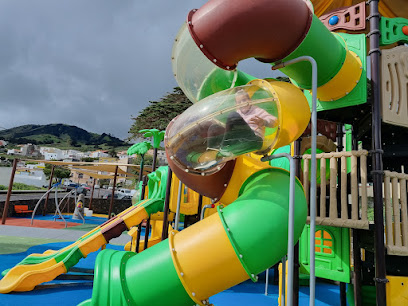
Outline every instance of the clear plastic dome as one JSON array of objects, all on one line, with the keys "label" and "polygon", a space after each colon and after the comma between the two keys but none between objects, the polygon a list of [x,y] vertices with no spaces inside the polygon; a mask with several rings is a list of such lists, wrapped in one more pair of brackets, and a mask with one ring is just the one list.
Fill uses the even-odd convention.
[{"label": "clear plastic dome", "polygon": [[175,77],[180,87],[189,99],[194,103],[216,92],[234,87],[236,83],[239,72],[237,70],[229,71],[224,70],[218,67],[209,60],[201,51],[194,41],[190,34],[185,22],[176,37],[172,52],[172,66]]},{"label": "clear plastic dome", "polygon": [[219,165],[240,155],[252,152],[262,154],[270,150],[275,143],[279,133],[279,111],[278,106],[270,91],[255,85],[244,85],[217,93],[196,103],[179,116],[168,126],[166,148],[171,159],[181,168],[194,172],[213,172],[218,170]]}]

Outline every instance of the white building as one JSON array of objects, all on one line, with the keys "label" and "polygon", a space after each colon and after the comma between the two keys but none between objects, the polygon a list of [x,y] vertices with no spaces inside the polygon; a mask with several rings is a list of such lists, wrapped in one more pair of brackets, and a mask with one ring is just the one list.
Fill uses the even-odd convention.
[{"label": "white building", "polygon": [[117,153],[117,155],[120,161],[121,160],[126,160],[126,164],[128,162],[129,156],[127,155],[127,151],[121,151]]},{"label": "white building", "polygon": [[21,155],[21,150],[15,149],[11,149],[7,150],[7,155]]},{"label": "white building", "polygon": [[62,151],[63,159],[74,160],[81,160],[79,159],[83,156],[82,152],[78,151],[79,150],[75,150],[69,149],[71,150],[64,150]]},{"label": "white building", "polygon": [[45,160],[62,160],[64,157],[64,151],[57,148],[47,147],[40,147],[40,151],[42,155],[43,155]]},{"label": "white building", "polygon": [[157,153],[157,161],[159,165],[166,165],[168,164],[166,154],[164,150],[158,150]]},{"label": "white building", "polygon": [[44,159],[47,160],[60,160],[62,156],[59,154],[55,152],[48,152],[44,153]]},{"label": "white building", "polygon": [[106,151],[98,150],[96,151],[90,152],[90,156],[88,156],[94,158],[109,157],[109,154],[106,153]]}]

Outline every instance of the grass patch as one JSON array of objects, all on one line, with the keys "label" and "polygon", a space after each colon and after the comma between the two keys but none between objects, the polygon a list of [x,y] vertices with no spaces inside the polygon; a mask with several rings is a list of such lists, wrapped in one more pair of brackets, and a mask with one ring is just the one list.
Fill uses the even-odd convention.
[{"label": "grass patch", "polygon": [[0,235],[0,255],[7,254],[11,254],[25,252],[29,248],[36,245],[51,243],[56,242],[66,241],[68,240],[63,240],[44,238],[21,237],[8,236],[4,236]]},{"label": "grass patch", "polygon": [[[45,190],[45,188],[33,186],[34,185],[29,185],[22,183],[13,183],[13,190]],[[0,190],[8,190],[8,187],[3,185],[0,185]]]}]

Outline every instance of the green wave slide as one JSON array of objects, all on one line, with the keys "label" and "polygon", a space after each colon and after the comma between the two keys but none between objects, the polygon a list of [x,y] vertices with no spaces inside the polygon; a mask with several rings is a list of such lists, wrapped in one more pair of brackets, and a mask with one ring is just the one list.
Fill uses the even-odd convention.
[{"label": "green wave slide", "polygon": [[[146,305],[152,306],[167,305],[209,305],[209,297],[247,279],[257,280],[257,275],[279,261],[287,251],[289,186],[289,172],[279,168],[267,168],[251,175],[240,187],[239,196],[233,203],[225,207],[220,206],[218,212],[179,232],[170,232],[169,238],[138,254],[123,251],[105,250],[99,253],[96,260],[94,284],[92,298],[81,303],[80,305]],[[307,208],[303,187],[297,179],[295,186],[296,207],[294,235],[296,242],[302,231],[306,220]]]},{"label": "green wave slide", "polygon": [[108,243],[113,238],[120,236],[123,231],[128,230],[132,227],[138,225],[152,214],[163,210],[168,167],[161,167],[149,175],[149,198],[141,201],[127,209],[108,221],[89,232],[70,245],[60,250],[56,251],[49,250],[41,254],[31,254],[24,259],[14,267],[8,270],[2,272],[3,277],[0,281],[0,293],[8,293],[12,291],[28,291],[33,290],[36,285],[52,280],[59,275],[65,273],[78,262],[81,258],[85,258],[88,254],[97,250]]}]

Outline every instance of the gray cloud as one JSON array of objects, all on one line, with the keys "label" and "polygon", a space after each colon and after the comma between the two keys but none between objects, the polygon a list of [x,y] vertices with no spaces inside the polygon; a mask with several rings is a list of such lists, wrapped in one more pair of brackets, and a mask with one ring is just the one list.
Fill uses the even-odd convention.
[{"label": "gray cloud", "polygon": [[[124,139],[132,123],[131,116],[137,116],[140,111],[147,106],[149,100],[157,100],[177,85],[173,77],[170,58],[173,41],[188,12],[203,5],[205,0],[152,1],[70,0],[2,0],[0,5],[0,101],[2,108],[0,115],[0,126],[8,128],[25,124],[65,123],[78,126],[92,132],[107,132]],[[271,76],[270,67],[250,59],[239,65],[243,70],[263,76]]]}]

